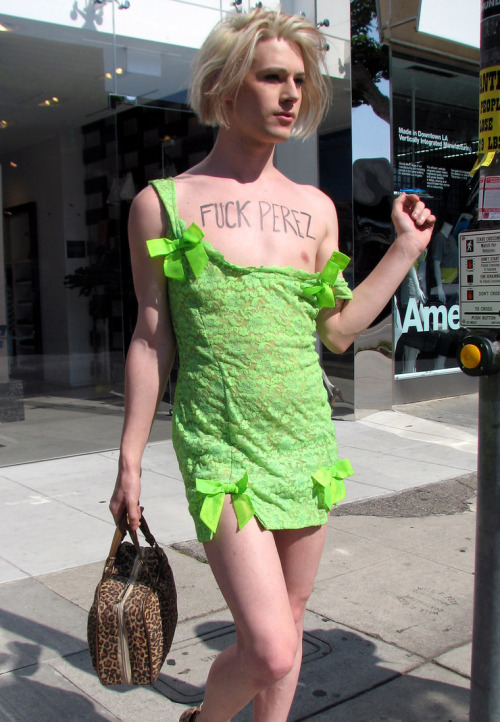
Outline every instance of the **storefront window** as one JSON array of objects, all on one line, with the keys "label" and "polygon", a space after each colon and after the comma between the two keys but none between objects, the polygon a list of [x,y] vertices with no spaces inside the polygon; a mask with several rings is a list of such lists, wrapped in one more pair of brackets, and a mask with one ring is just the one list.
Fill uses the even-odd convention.
[{"label": "storefront window", "polygon": [[[21,3],[5,0],[0,13],[0,50],[4,59],[0,100],[0,193],[3,222],[0,226],[0,464],[4,465],[113,448],[119,445],[123,411],[124,361],[136,317],[127,240],[128,213],[133,196],[151,179],[179,173],[205,156],[213,145],[213,130],[201,128],[186,104],[190,62],[202,39],[221,16],[220,4],[211,1],[170,3],[157,0],[122,2],[83,0],[69,3]],[[165,395],[151,437],[153,441],[170,437],[174,375]]]},{"label": "storefront window", "polygon": [[478,179],[469,176],[477,152],[477,120],[478,86],[477,75],[462,72],[444,65],[430,64],[411,57],[392,57],[393,135],[393,154],[395,193],[402,190],[418,192],[437,216],[436,229],[428,249],[416,262],[394,298],[395,378],[424,373],[458,373],[455,356],[457,343],[466,330],[460,328],[458,300],[458,233],[476,222]]}]

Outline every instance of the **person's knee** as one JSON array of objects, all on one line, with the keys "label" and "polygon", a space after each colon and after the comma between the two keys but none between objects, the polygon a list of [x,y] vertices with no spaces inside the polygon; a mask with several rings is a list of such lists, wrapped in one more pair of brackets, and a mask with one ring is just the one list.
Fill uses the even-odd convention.
[{"label": "person's knee", "polygon": [[287,643],[282,641],[278,644],[270,645],[260,653],[256,654],[254,658],[253,671],[254,679],[259,687],[264,688],[271,685],[287,676],[293,668],[295,660],[297,648],[297,644],[295,639],[295,643]]},{"label": "person's knee", "polygon": [[288,675],[294,666],[299,642],[297,632],[294,626],[290,628],[267,636],[258,642],[246,647],[243,652],[246,658],[246,662],[250,669],[250,673],[257,687],[264,688],[273,684]]},{"label": "person's knee", "polygon": [[303,590],[299,593],[294,595],[290,598],[290,605],[294,621],[300,631],[302,626],[307,604],[309,598],[312,590]]}]

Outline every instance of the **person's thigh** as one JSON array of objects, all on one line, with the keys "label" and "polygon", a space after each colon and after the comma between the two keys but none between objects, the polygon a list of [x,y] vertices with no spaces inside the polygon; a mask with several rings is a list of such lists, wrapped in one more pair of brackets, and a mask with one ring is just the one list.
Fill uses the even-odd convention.
[{"label": "person's thigh", "polygon": [[312,591],[325,542],[328,525],[324,525],[295,530],[282,530],[274,532],[274,536],[283,574],[289,597],[291,607],[296,621],[303,612],[307,601]]},{"label": "person's thigh", "polygon": [[262,528],[255,517],[239,530],[229,494],[226,498],[217,531],[212,540],[204,545],[208,561],[221,591],[232,613],[240,641],[254,646],[260,642],[265,643],[277,637],[296,644],[294,621],[289,602],[287,587],[273,533]]}]

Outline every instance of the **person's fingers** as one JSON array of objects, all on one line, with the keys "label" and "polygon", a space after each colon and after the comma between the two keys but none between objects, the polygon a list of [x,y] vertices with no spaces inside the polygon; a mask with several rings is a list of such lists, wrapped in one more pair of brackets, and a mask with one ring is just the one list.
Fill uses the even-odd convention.
[{"label": "person's fingers", "polygon": [[136,503],[131,503],[127,504],[127,511],[128,523],[132,531],[134,531],[138,529],[140,525],[141,512],[142,510],[138,502]]},{"label": "person's fingers", "polygon": [[416,225],[422,226],[425,224],[431,224],[435,218],[429,209],[425,207],[425,205],[421,208],[418,204],[412,213],[412,219]]},{"label": "person's fingers", "polygon": [[393,213],[402,212],[403,212],[404,208],[404,205],[407,200],[407,195],[404,191],[401,194],[394,199],[393,206]]},{"label": "person's fingers", "polygon": [[411,194],[402,199],[402,204],[403,208],[409,215],[413,221],[417,226],[434,225],[436,218],[430,209],[426,207],[425,202],[420,199],[416,194]]},{"label": "person's fingers", "polygon": [[403,192],[395,198],[393,205],[393,215],[397,216],[402,214],[406,214],[413,218],[414,217],[418,217],[419,213],[425,208],[425,204],[420,200],[418,195],[414,194],[407,194]]}]

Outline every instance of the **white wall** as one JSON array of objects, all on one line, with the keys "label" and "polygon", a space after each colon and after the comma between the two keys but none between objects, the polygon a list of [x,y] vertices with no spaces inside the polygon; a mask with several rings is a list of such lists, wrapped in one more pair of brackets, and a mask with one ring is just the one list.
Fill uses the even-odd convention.
[{"label": "white wall", "polygon": [[[8,207],[30,202],[36,202],[43,353],[44,376],[47,381],[66,384],[71,382],[70,351],[90,350],[88,342],[88,299],[78,298],[78,291],[71,291],[64,287],[64,276],[74,268],[66,259],[66,240],[81,240],[87,237],[85,222],[84,174],[81,150],[81,134],[77,133],[55,137],[40,144],[26,148],[16,153],[17,167],[11,169],[5,157],[0,159],[4,169],[4,206]],[[78,259],[78,265],[85,265],[85,259]]]}]

